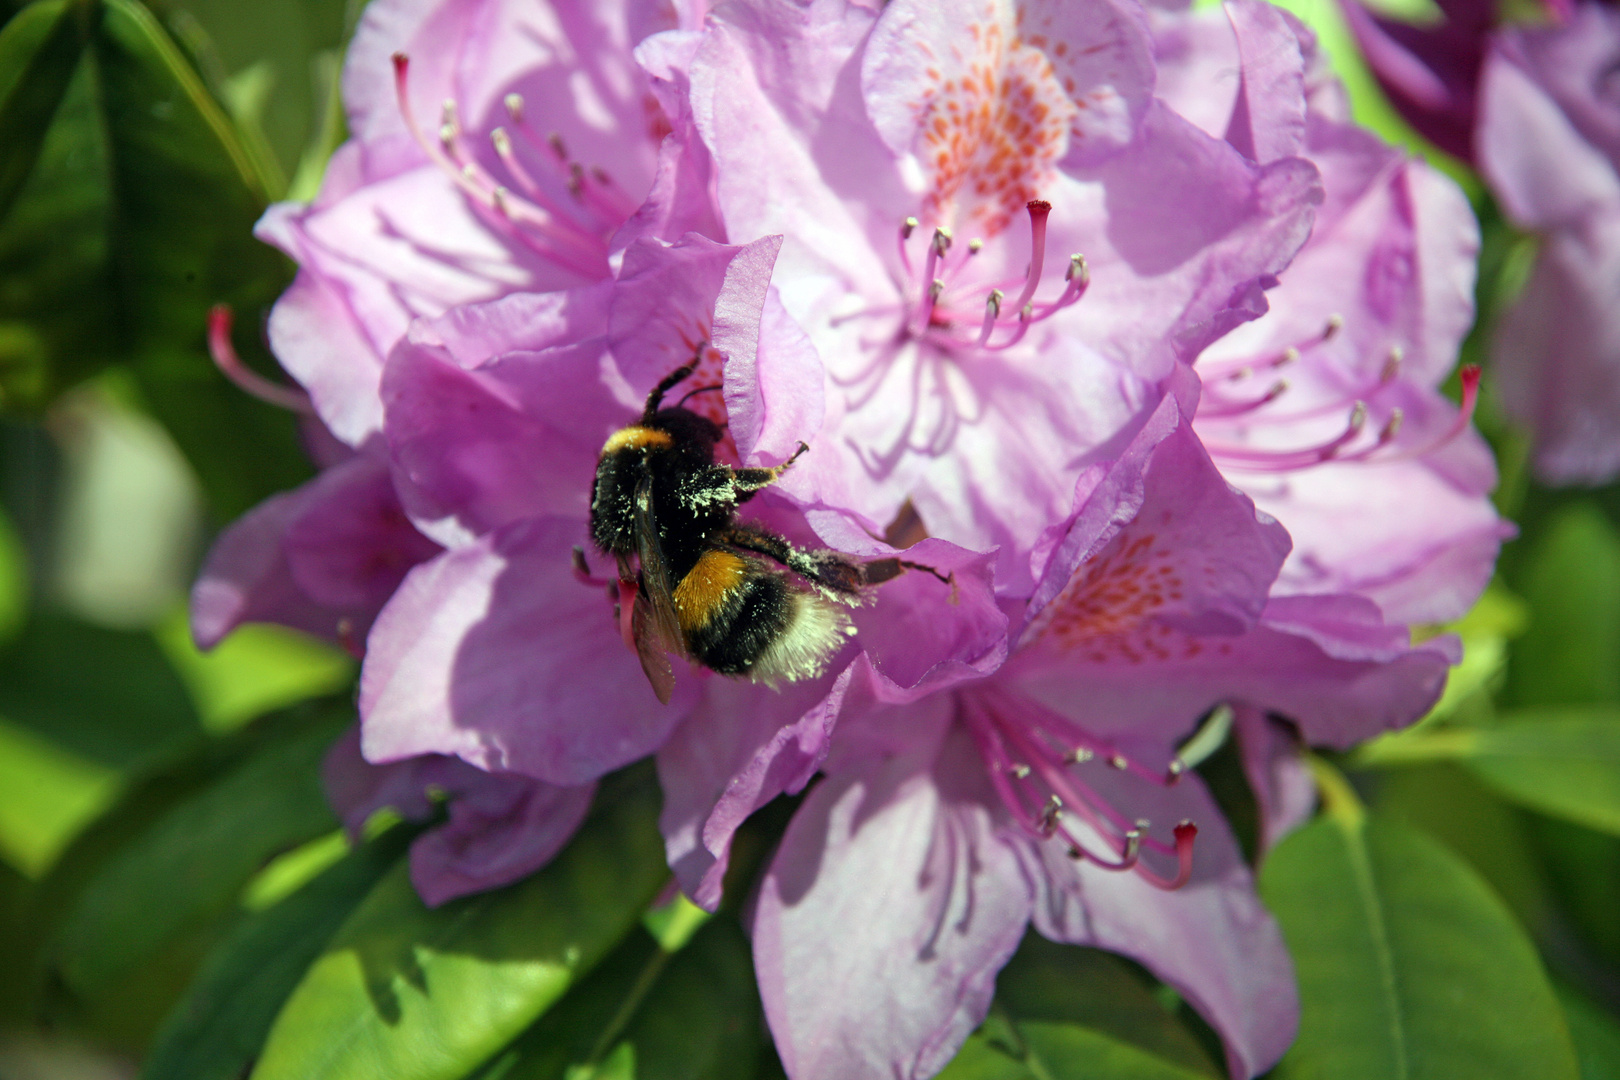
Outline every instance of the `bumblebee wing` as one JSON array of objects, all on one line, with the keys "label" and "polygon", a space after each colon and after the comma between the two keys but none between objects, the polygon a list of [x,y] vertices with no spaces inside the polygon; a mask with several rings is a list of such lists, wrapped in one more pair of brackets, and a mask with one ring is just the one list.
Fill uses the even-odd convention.
[{"label": "bumblebee wing", "polygon": [[651,607],[645,597],[637,596],[632,617],[635,648],[643,670],[660,703],[667,705],[672,697],[675,679],[667,648],[651,625]]},{"label": "bumblebee wing", "polygon": [[635,533],[637,538],[642,587],[635,606],[633,630],[637,651],[649,680],[662,701],[666,702],[674,680],[666,653],[687,654],[675,609],[667,567],[659,543],[653,504],[650,475],[639,482],[635,495]]}]

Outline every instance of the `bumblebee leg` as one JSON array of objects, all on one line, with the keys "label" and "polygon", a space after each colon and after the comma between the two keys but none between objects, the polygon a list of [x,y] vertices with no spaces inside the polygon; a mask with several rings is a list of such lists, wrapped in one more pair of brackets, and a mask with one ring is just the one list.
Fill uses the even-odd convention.
[{"label": "bumblebee leg", "polygon": [[738,468],[730,470],[738,503],[746,501],[759,491],[773,483],[801,456],[809,449],[808,444],[801,441],[793,454],[780,465],[774,467],[758,468]]},{"label": "bumblebee leg", "polygon": [[864,578],[861,565],[842,554],[825,550],[805,550],[795,547],[780,535],[758,526],[738,523],[731,526],[719,537],[720,541],[732,547],[766,556],[785,566],[833,597],[847,602],[860,596]]},{"label": "bumblebee leg", "polygon": [[709,342],[703,341],[697,347],[693,357],[690,361],[666,375],[653,389],[646,400],[644,408],[643,421],[649,419],[658,411],[664,395],[671,389],[692,374],[702,360],[704,353],[709,346]]}]

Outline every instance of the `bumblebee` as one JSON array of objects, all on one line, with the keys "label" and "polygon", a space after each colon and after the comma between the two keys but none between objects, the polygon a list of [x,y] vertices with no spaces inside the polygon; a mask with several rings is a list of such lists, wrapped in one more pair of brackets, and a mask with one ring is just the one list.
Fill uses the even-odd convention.
[{"label": "bumblebee", "polygon": [[617,561],[622,625],[659,700],[667,704],[675,684],[668,653],[687,657],[719,673],[769,684],[814,677],[855,630],[844,608],[862,603],[864,586],[874,582],[862,564],[833,551],[800,549],[775,532],[736,520],[737,507],[777,480],[808,448],[803,442],[788,461],[771,468],[732,468],[714,461],[714,450],[723,433],[718,425],[683,406],[691,395],[720,387],[693,389],[675,406],[662,407],[664,396],[696,370],[697,358],[667,375],[649,394],[640,420],[611,434],[601,451],[591,498],[591,533],[594,545]]}]

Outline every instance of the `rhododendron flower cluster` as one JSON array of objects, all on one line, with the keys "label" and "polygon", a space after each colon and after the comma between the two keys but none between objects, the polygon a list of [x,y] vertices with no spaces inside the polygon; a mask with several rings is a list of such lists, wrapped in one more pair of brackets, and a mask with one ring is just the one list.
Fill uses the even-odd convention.
[{"label": "rhododendron flower cluster", "polygon": [[[317,480],[250,513],[221,539],[194,593],[194,628],[207,645],[243,620],[270,619],[334,637],[363,652],[359,729],[328,761],[329,791],[352,829],[382,805],[425,817],[429,790],[449,800],[448,819],[413,848],[413,879],[429,904],[514,880],[560,850],[604,773],[656,753],[667,855],[678,884],[700,906],[719,905],[735,830],[769,800],[811,787],[759,882],[752,923],[760,994],[791,1077],[932,1076],[987,1013],[996,977],[1026,930],[1130,955],[1183,995],[1222,1037],[1234,1076],[1264,1072],[1291,1042],[1298,1011],[1290,960],[1229,826],[1180,749],[1202,724],[1231,719],[1270,843],[1311,809],[1300,745],[1345,746],[1423,715],[1457,656],[1451,638],[1412,646],[1407,624],[1455,617],[1482,589],[1504,529],[1488,505],[1493,465],[1461,411],[1436,393],[1471,317],[1472,219],[1450,183],[1350,125],[1304,29],[1258,0],[1198,14],[1148,11],[1135,3],[738,0],[707,11],[504,0],[374,0],[344,73],[352,134],[311,206],[274,208],[262,229],[302,266],[270,322],[272,346],[341,450]],[[638,417],[650,388],[695,359],[683,405],[720,425],[723,464],[791,467],[741,513],[795,543],[904,569],[866,587],[849,640],[819,675],[773,688],[679,664],[671,701],[661,705],[621,633],[619,568],[589,545],[591,481],[605,440]],[[1209,72],[1237,73],[1214,95],[1199,88]]]},{"label": "rhododendron flower cluster", "polygon": [[1539,238],[1538,255],[1522,292],[1502,318],[1492,353],[1501,384],[1503,410],[1535,435],[1535,463],[1541,476],[1554,484],[1601,484],[1620,474],[1620,324],[1615,267],[1620,264],[1620,102],[1614,94],[1613,71],[1620,40],[1620,20],[1605,3],[1547,0],[1538,20],[1512,23],[1488,0],[1457,0],[1442,5],[1446,17],[1439,26],[1421,28],[1371,16],[1351,0],[1344,5],[1371,66],[1396,106],[1439,146],[1476,165],[1508,221]]}]

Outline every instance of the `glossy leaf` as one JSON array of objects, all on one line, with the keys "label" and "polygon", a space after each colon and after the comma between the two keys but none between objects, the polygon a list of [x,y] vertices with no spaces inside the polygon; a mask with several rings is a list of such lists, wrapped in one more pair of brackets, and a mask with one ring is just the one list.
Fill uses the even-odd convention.
[{"label": "glossy leaf", "polygon": [[10,649],[0,654],[0,716],[93,761],[114,768],[148,767],[199,737],[202,729],[188,692],[149,634],[104,629],[60,615],[40,612]]},{"label": "glossy leaf", "polygon": [[1620,710],[1565,710],[1555,712],[1519,713],[1509,722],[1473,733],[1471,751],[1464,759],[1469,768],[1496,791],[1529,808],[1604,832],[1620,835]]},{"label": "glossy leaf", "polygon": [[241,312],[243,354],[266,361],[252,328],[291,275],[286,260],[251,236],[251,226],[265,207],[266,185],[230,120],[162,26],[135,0],[104,0],[100,26],[70,83],[12,212],[0,223],[0,366],[43,373],[26,401],[13,386],[7,403],[36,406],[109,363],[131,364],[147,406],[168,427],[204,482],[213,508],[222,521],[307,476],[292,417],[249,398],[215,371],[204,348],[205,313],[213,303],[227,302]]},{"label": "glossy leaf", "polygon": [[0,220],[4,219],[32,169],[53,116],[61,102],[100,11],[96,0],[48,0],[28,6],[0,30],[0,164]]},{"label": "glossy leaf", "polygon": [[1370,1076],[1432,1080],[1577,1080],[1578,1070],[1563,1018],[1531,943],[1502,904],[1466,865],[1430,838],[1346,805],[1293,834],[1269,856],[1261,876],[1262,895],[1281,923],[1296,966],[1302,1003],[1300,1037],[1274,1073],[1279,1079],[1364,1080]]},{"label": "glossy leaf", "polygon": [[1549,884],[1533,844],[1532,831],[1524,813],[1499,796],[1457,762],[1438,762],[1385,771],[1377,786],[1376,809],[1383,816],[1424,831],[1466,861],[1512,909],[1523,924],[1533,929],[1541,927],[1549,915],[1552,901]]},{"label": "glossy leaf", "polygon": [[115,795],[119,778],[113,770],[72,752],[0,717],[0,859],[30,877],[41,876],[72,838],[89,821],[101,812]]},{"label": "glossy leaf", "polygon": [[1620,1080],[1620,1020],[1575,991],[1561,985],[1557,988],[1580,1063],[1581,1080]]},{"label": "glossy leaf", "polygon": [[1521,592],[1532,613],[1529,627],[1510,653],[1508,699],[1518,705],[1620,703],[1620,538],[1598,507],[1583,502],[1562,509],[1528,555]]},{"label": "glossy leaf", "polygon": [[122,1045],[140,1046],[183,988],[203,956],[234,919],[244,885],[270,857],[337,826],[319,785],[318,765],[327,748],[351,718],[344,709],[301,709],[263,722],[239,738],[205,746],[194,757],[139,782],[80,838],[42,886],[36,905],[43,944],[39,963],[48,975],[47,1011],[88,1023]]},{"label": "glossy leaf", "polygon": [[1211,1074],[1203,1071],[1191,1071],[1091,1028],[1075,1024],[1033,1021],[1018,1024],[1014,1046],[983,1032],[975,1034],[940,1075],[940,1080],[1198,1080]]},{"label": "glossy leaf", "polygon": [[398,827],[352,852],[289,897],[240,924],[217,949],[163,1026],[141,1071],[142,1080],[236,1080],[257,1055],[282,1004],[339,927],[383,875],[401,859],[416,830]]},{"label": "glossy leaf", "polygon": [[609,1075],[616,1055],[629,1055],[637,1080],[752,1080],[762,1049],[762,1018],[748,945],[739,924],[724,916],[706,923],[678,952],[668,952],[646,933],[632,931],[627,940],[482,1072],[479,1080],[571,1080]]},{"label": "glossy leaf", "polygon": [[465,1076],[540,1016],[624,937],[668,875],[656,826],[657,796],[644,769],[605,785],[596,810],[564,853],[542,871],[508,888],[462,899],[430,911],[416,898],[403,863],[378,884],[307,973],[276,1020],[253,1076],[257,1080],[449,1080]]},{"label": "glossy leaf", "polygon": [[1187,1070],[1213,1077],[1223,1076],[1223,1067],[1210,1057],[1187,1026],[1154,995],[1152,978],[1128,961],[1107,952],[1051,942],[1031,931],[997,979],[997,1006],[1022,1029],[1030,1022],[1060,1022],[1087,1028],[1125,1044],[1132,1045]]}]

